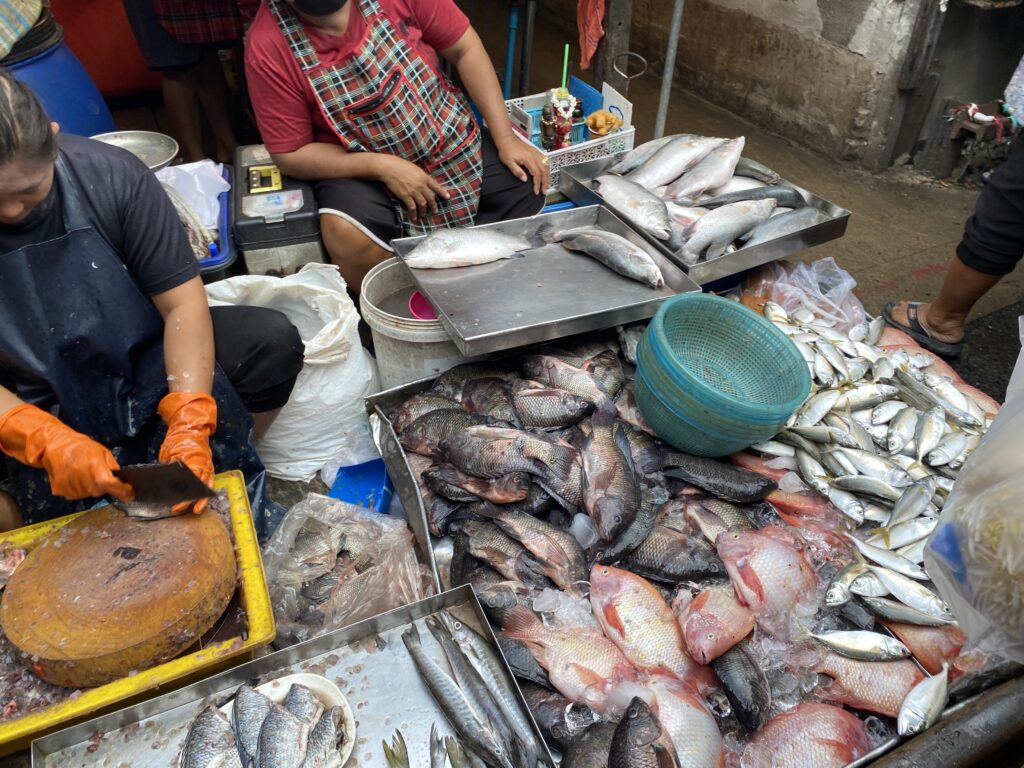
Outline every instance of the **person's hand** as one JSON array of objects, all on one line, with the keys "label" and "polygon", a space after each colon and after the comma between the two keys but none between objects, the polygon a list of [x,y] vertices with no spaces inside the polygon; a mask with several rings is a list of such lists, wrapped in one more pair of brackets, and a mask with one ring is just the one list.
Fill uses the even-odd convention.
[{"label": "person's hand", "polygon": [[545,194],[550,186],[550,171],[548,159],[541,151],[519,139],[514,135],[510,135],[501,139],[495,139],[501,162],[521,181],[526,182],[529,174],[533,179],[534,194]]},{"label": "person's hand", "polygon": [[[167,425],[167,432],[159,453],[159,461],[169,463],[180,460],[206,485],[212,485],[214,470],[211,448],[209,441],[217,426],[217,408],[215,400],[208,394],[199,392],[174,392],[165,396],[158,405],[158,413]],[[172,511],[176,513],[184,512],[190,508],[197,514],[204,510],[208,500],[202,499],[195,502],[185,502],[174,506]]]},{"label": "person's hand", "polygon": [[122,501],[131,501],[134,496],[131,486],[116,478],[113,473],[120,466],[108,448],[72,429],[51,414],[35,406],[23,404],[10,409],[0,417],[0,450],[27,466],[44,469],[48,473],[52,494],[73,500],[111,495]]},{"label": "person's hand", "polygon": [[447,200],[450,196],[445,188],[416,164],[397,156],[382,154],[379,157],[378,179],[384,183],[391,195],[400,201],[403,206],[409,211],[411,219],[415,221],[420,217],[437,211],[437,197]]}]

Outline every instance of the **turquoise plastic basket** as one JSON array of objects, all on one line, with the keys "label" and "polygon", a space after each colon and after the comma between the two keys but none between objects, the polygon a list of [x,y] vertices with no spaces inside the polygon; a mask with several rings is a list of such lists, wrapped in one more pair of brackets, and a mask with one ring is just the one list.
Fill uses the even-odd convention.
[{"label": "turquoise plastic basket", "polygon": [[663,440],[688,453],[705,456],[724,456],[777,434],[809,394],[811,382],[807,365],[796,346],[769,321],[736,302],[708,294],[681,294],[663,303],[638,345],[635,395],[639,408],[650,425]]}]

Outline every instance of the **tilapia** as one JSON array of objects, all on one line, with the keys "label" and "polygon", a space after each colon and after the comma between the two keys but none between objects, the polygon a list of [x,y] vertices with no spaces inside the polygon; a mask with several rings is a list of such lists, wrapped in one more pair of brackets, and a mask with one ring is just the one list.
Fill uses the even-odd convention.
[{"label": "tilapia", "polygon": [[703,702],[693,694],[690,686],[674,678],[662,675],[653,675],[647,680],[646,687],[654,694],[655,700],[652,706],[663,728],[675,746],[679,765],[706,768],[725,768],[725,758],[722,737],[714,718],[708,711]]},{"label": "tilapia", "polygon": [[909,691],[924,677],[914,662],[908,659],[889,661],[861,661],[843,657],[834,653],[828,653],[819,661],[810,666],[814,671],[832,677],[832,681],[818,690],[818,696],[823,699],[874,712],[896,718],[901,704]]},{"label": "tilapia", "polygon": [[753,630],[755,623],[754,613],[737,601],[734,589],[729,585],[714,585],[705,588],[689,601],[679,597],[690,594],[683,588],[673,602],[673,607],[682,630],[684,642],[690,656],[700,664],[708,664],[737,644]]},{"label": "tilapia", "polygon": [[553,443],[523,431],[485,426],[472,426],[439,443],[441,451],[454,466],[466,473],[480,478],[494,478],[518,471],[549,477],[567,478],[577,457],[576,451],[568,445]]},{"label": "tilapia", "polygon": [[609,393],[593,374],[569,364],[552,355],[528,355],[523,360],[523,374],[549,387],[554,387],[570,393],[581,399],[594,404],[596,408],[611,402]]},{"label": "tilapia", "polygon": [[624,178],[611,175],[604,175],[597,178],[598,192],[603,199],[636,227],[657,239],[666,240],[672,235],[672,224],[664,201],[640,185]]},{"label": "tilapia", "polygon": [[608,768],[676,768],[677,764],[674,747],[670,739],[664,735],[660,723],[644,700],[635,696],[630,702],[614,733],[608,757]]},{"label": "tilapia", "polygon": [[530,649],[521,641],[508,638],[499,633],[497,637],[498,645],[512,672],[520,681],[527,680],[542,686],[546,689],[550,688],[551,684],[546,672],[539,664]]},{"label": "tilapia", "polygon": [[339,751],[344,742],[345,734],[342,727],[343,719],[343,709],[337,706],[328,709],[322,714],[310,732],[307,744],[306,756],[301,768],[341,768],[342,764]]},{"label": "tilapia", "polygon": [[421,477],[433,491],[451,500],[466,503],[471,503],[481,499],[497,504],[506,504],[524,500],[528,496],[531,484],[530,475],[524,472],[513,472],[493,479],[477,478],[466,474],[449,465],[438,465],[424,472]]},{"label": "tilapia", "polygon": [[459,403],[452,399],[441,395],[427,392],[415,395],[403,402],[393,413],[391,419],[393,428],[396,434],[399,434],[414,421],[421,416],[439,409],[456,409],[460,407]]},{"label": "tilapia", "polygon": [[605,634],[623,653],[637,669],[649,671],[664,671],[690,683],[699,691],[706,691],[714,686],[714,677],[708,669],[694,662],[686,652],[680,627],[670,607],[655,587],[635,574],[611,566],[597,565],[591,571],[591,603],[594,614]]},{"label": "tilapia", "polygon": [[530,648],[538,662],[547,670],[551,684],[560,692],[572,701],[584,704],[601,712],[607,708],[609,693],[619,679],[632,677],[632,666],[617,646],[598,632],[578,628],[570,630],[545,627],[538,617],[522,606],[512,610],[506,620],[503,631],[506,637],[521,640]]},{"label": "tilapia", "polygon": [[771,719],[752,738],[744,756],[744,762],[755,761],[763,754],[774,768],[842,768],[867,754],[873,745],[865,724],[861,719],[840,707],[804,701],[793,709]]},{"label": "tilapia", "polygon": [[461,409],[439,409],[428,413],[418,418],[398,436],[403,448],[418,454],[436,459],[441,457],[440,444],[445,440],[472,426],[493,424],[492,418],[484,415],[470,413]]},{"label": "tilapia", "polygon": [[625,374],[618,355],[615,351],[607,350],[590,357],[580,367],[591,374],[611,399],[616,397],[625,384]]},{"label": "tilapia", "polygon": [[247,767],[254,763],[257,755],[260,731],[263,722],[274,704],[269,699],[249,686],[243,684],[237,689],[232,708],[232,725],[237,742],[242,765]]},{"label": "tilapia", "polygon": [[592,433],[584,443],[580,454],[583,459],[583,502],[588,515],[593,519],[602,538],[606,541],[611,541],[633,522],[640,508],[640,489],[625,427],[616,420],[613,414],[600,411],[591,420]]},{"label": "tilapia", "polygon": [[599,721],[599,715],[584,705],[575,704],[559,693],[536,684],[527,682],[519,684],[529,709],[546,740],[555,744],[564,751],[573,740],[590,726]]},{"label": "tilapia", "polygon": [[723,185],[731,178],[742,153],[745,141],[744,136],[728,141],[716,148],[708,155],[669,186],[664,195],[665,199],[681,203],[693,203],[704,191],[713,190]]},{"label": "tilapia", "polygon": [[625,558],[624,565],[634,573],[661,582],[675,584],[685,580],[697,580],[726,576],[725,566],[713,548],[698,534],[681,532],[664,525],[656,525],[648,537]]},{"label": "tilapia", "polygon": [[180,768],[242,768],[242,762],[231,725],[221,711],[211,704],[205,707],[190,724],[180,757]]},{"label": "tilapia", "polygon": [[275,704],[271,709],[261,727],[258,745],[258,755],[257,768],[301,768],[306,755],[310,726],[298,718],[283,706]]},{"label": "tilapia", "polygon": [[284,702],[285,708],[303,722],[311,726],[317,722],[324,710],[324,705],[317,696],[305,685],[293,684],[287,693]]},{"label": "tilapia", "polygon": [[661,510],[653,498],[653,493],[646,488],[641,488],[641,500],[639,509],[635,518],[612,542],[606,542],[600,539],[594,544],[588,554],[593,562],[606,563],[613,563],[626,556],[648,539]]},{"label": "tilapia", "polygon": [[531,388],[516,391],[513,396],[513,404],[520,421],[524,426],[545,429],[556,429],[571,426],[592,413],[594,409],[593,403],[563,390],[555,388]]},{"label": "tilapia", "polygon": [[440,269],[478,265],[519,256],[532,247],[525,239],[498,232],[492,229],[458,228],[435,230],[401,259],[407,267],[418,269]]},{"label": "tilapia", "polygon": [[806,202],[802,194],[793,187],[782,185],[743,190],[722,194],[699,201],[702,207],[713,209],[740,202],[772,199],[776,202],[776,207],[784,207],[792,209],[801,209],[806,206]]},{"label": "tilapia", "polygon": [[759,533],[720,533],[715,545],[719,555],[724,563],[741,602],[750,607],[759,626],[771,635],[783,639],[788,638],[790,620],[793,614],[801,612],[803,603],[816,594],[817,576],[803,554],[782,542]]},{"label": "tilapia", "polygon": [[567,746],[560,768],[608,768],[608,758],[616,727],[615,723],[605,722],[599,722],[589,727],[572,739]]},{"label": "tilapia", "polygon": [[742,726],[749,732],[755,731],[767,721],[772,702],[771,689],[765,673],[742,643],[734,646],[713,661],[711,665],[721,683],[732,706],[733,712]]},{"label": "tilapia", "polygon": [[694,456],[676,451],[667,451],[664,458],[665,475],[676,477],[700,488],[723,500],[741,504],[759,501],[778,486],[770,479],[746,469],[709,458]]},{"label": "tilapia", "polygon": [[618,274],[654,288],[661,288],[664,284],[664,279],[660,269],[653,257],[644,249],[619,235],[596,227],[583,227],[566,230],[556,230],[551,224],[544,224],[537,230],[535,237],[546,243],[559,243],[568,250],[584,253]]},{"label": "tilapia", "polygon": [[516,425],[518,421],[518,416],[512,402],[512,395],[505,380],[495,377],[487,377],[468,381],[464,384],[462,394],[462,407],[469,412],[491,417],[496,420]]},{"label": "tilapia", "polygon": [[453,367],[438,376],[431,388],[430,393],[440,395],[460,402],[464,386],[468,382],[475,379],[495,377],[507,380],[512,378],[512,374],[494,365],[485,363],[468,363]]},{"label": "tilapia", "polygon": [[696,221],[683,233],[684,245],[678,254],[687,265],[694,265],[703,257],[710,260],[720,257],[735,240],[769,218],[776,204],[774,199],[765,199],[746,202],[736,202],[713,210]]},{"label": "tilapia", "polygon": [[551,585],[539,563],[521,544],[510,537],[492,523],[466,520],[459,522],[451,527],[458,537],[464,537],[468,552],[477,559],[488,564],[508,579],[543,588]]}]

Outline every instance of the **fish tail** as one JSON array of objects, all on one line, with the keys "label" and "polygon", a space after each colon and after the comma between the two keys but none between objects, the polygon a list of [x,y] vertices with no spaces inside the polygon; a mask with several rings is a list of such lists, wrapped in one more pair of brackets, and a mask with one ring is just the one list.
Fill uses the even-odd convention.
[{"label": "fish tail", "polygon": [[557,242],[559,234],[551,223],[542,223],[528,238],[531,248],[539,248],[550,243]]}]

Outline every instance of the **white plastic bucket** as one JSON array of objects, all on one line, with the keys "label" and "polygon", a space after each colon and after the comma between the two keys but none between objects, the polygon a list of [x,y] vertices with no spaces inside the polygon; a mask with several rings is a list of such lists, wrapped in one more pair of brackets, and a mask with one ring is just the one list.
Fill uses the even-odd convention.
[{"label": "white plastic bucket", "polygon": [[[364,278],[360,294],[360,310],[363,318],[371,329],[381,384],[386,389],[437,375],[454,366],[467,361],[454,344],[439,320],[419,320],[412,317],[405,305],[414,285],[407,268],[393,258],[374,267]],[[398,306],[404,310],[405,316],[394,314]],[[393,299],[397,294],[401,296],[401,302]],[[386,305],[391,312],[381,309]]]}]

